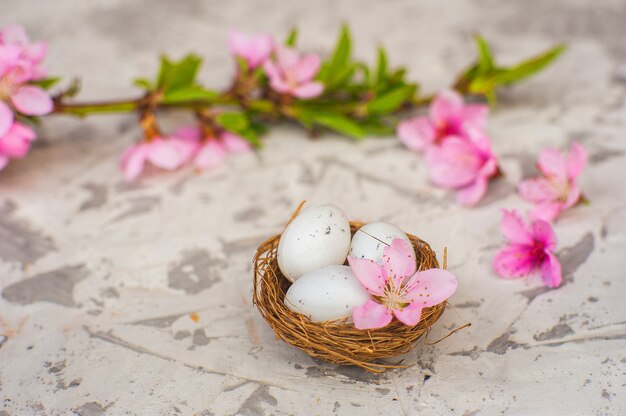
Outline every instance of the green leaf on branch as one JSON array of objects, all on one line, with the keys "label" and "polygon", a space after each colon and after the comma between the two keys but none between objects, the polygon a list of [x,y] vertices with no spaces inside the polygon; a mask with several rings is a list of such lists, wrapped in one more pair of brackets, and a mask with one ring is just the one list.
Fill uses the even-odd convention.
[{"label": "green leaf on branch", "polygon": [[386,52],[383,47],[378,47],[378,54],[376,72],[376,78],[375,80],[377,86],[385,82],[387,78],[388,64],[388,60]]},{"label": "green leaf on branch", "polygon": [[249,127],[249,122],[248,118],[244,113],[238,112],[225,112],[218,115],[215,119],[216,123],[227,130],[235,132],[239,132],[243,131]]},{"label": "green leaf on branch", "polygon": [[391,90],[382,95],[375,98],[366,105],[367,112],[370,114],[385,114],[390,113],[400,108],[403,103],[412,98],[416,90],[416,85],[402,85]]},{"label": "green leaf on branch", "polygon": [[366,134],[359,124],[343,114],[326,112],[316,112],[314,113],[310,113],[303,119],[305,120],[308,118],[310,122],[324,127],[336,132],[356,139],[362,139]]},{"label": "green leaf on branch", "polygon": [[216,92],[207,90],[200,86],[196,85],[191,85],[193,86],[184,87],[165,92],[163,99],[164,103],[172,104],[191,101],[210,103],[214,102],[220,95]]},{"label": "green leaf on branch", "polygon": [[487,73],[495,68],[494,60],[490,45],[487,42],[482,36],[476,34],[475,39],[477,46],[478,51],[478,55],[477,74],[483,74]]},{"label": "green leaf on branch", "polygon": [[154,88],[153,87],[152,83],[148,80],[144,78],[136,78],[133,82],[134,85],[142,89],[147,90],[151,90]]},{"label": "green leaf on branch", "polygon": [[351,62],[351,53],[352,45],[351,36],[347,25],[343,25],[334,51],[330,58],[323,63],[317,78],[325,84],[326,90],[331,90],[341,85],[347,81],[354,71],[355,65]]},{"label": "green leaf on branch", "polygon": [[47,90],[51,88],[58,83],[61,79],[60,77],[48,77],[50,78],[46,78],[34,81],[31,81],[30,84],[40,87],[46,90]]},{"label": "green leaf on branch", "polygon": [[537,73],[543,69],[551,63],[567,49],[564,45],[559,45],[535,57],[529,59],[517,65],[504,69],[498,74],[494,76],[498,84],[508,85],[520,81]]},{"label": "green leaf on branch", "polygon": [[171,61],[168,57],[164,56],[161,59],[161,64],[157,81],[157,87],[167,93],[168,92],[180,88],[189,86],[195,84],[195,79],[202,60],[199,56],[191,54],[186,56],[178,62]]},{"label": "green leaf on branch", "polygon": [[285,45],[289,47],[294,47],[296,44],[298,36],[298,30],[297,28],[293,28],[289,33],[285,41]]}]

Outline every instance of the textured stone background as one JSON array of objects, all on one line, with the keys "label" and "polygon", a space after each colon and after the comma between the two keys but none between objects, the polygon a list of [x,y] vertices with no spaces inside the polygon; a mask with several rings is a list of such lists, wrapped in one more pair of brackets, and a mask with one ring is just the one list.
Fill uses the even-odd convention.
[{"label": "textured stone background", "polygon": [[[385,43],[394,63],[407,65],[429,93],[443,87],[474,56],[471,34],[478,30],[493,42],[497,54],[506,64],[564,40],[571,48],[555,66],[529,82],[505,92],[488,125],[507,177],[493,184],[484,202],[472,211],[455,206],[450,196],[428,185],[421,157],[403,150],[395,140],[372,139],[356,145],[332,136],[312,143],[287,125],[271,131],[261,154],[231,158],[222,170],[199,175],[186,171],[149,177],[136,186],[124,184],[117,169],[118,156],[138,134],[133,116],[101,116],[82,121],[61,117],[45,120],[37,146],[25,160],[12,163],[0,177],[0,415],[275,415],[292,414],[621,415],[626,414],[624,371],[626,352],[625,292],[626,206],[624,179],[626,172],[626,6],[622,0],[493,1],[239,1],[4,1],[0,23],[22,22],[34,37],[50,41],[48,64],[51,73],[83,77],[82,99],[132,95],[131,78],[155,72],[158,51],[178,56],[193,50],[206,57],[201,77],[216,88],[227,84],[233,66],[225,46],[227,29],[234,26],[250,31],[268,31],[282,37],[293,24],[301,28],[301,46],[312,51],[328,51],[343,20],[352,24],[358,57],[373,59],[376,44]],[[413,367],[376,376],[351,368],[323,364],[276,340],[251,305],[251,260],[256,244],[281,228],[298,201],[335,202],[353,219],[391,221],[431,242],[438,249],[449,246],[450,266],[462,282],[450,308],[433,333],[433,339],[469,320],[473,326],[433,347],[421,344],[405,358]],[[515,183],[534,172],[534,161],[543,146],[567,147],[573,139],[583,142],[592,157],[581,183],[592,204],[568,212],[556,225],[566,283],[557,291],[547,291],[537,282],[497,280],[489,265],[501,241],[498,224],[501,207],[528,209],[515,193]]]}]

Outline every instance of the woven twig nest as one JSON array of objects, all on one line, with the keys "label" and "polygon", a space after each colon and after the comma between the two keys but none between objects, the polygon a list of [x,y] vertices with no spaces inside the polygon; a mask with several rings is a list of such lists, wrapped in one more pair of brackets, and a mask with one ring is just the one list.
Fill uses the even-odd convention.
[{"label": "woven twig nest", "polygon": [[[403,365],[375,362],[379,359],[398,356],[409,352],[420,337],[429,331],[430,327],[439,319],[446,306],[446,302],[424,309],[419,323],[411,328],[395,319],[387,327],[371,330],[358,330],[346,319],[316,323],[309,320],[306,316],[292,311],[284,305],[285,294],[291,283],[284,277],[279,268],[277,258],[277,248],[281,235],[275,235],[259,245],[254,261],[254,283],[253,302],[265,320],[280,339],[312,356],[331,363],[358,366],[373,372],[383,372],[390,368],[401,368]],[[418,270],[423,270],[439,267],[435,254],[428,243],[412,235],[408,235],[415,251]],[[364,224],[359,222],[350,222],[352,236]]]}]

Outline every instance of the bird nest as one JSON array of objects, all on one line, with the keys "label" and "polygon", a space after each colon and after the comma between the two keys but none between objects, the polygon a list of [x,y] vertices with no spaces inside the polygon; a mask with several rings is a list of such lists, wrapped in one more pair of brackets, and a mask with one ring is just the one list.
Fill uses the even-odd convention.
[{"label": "bird nest", "polygon": [[[306,316],[292,311],[284,305],[285,294],[291,284],[280,271],[277,259],[277,248],[281,235],[276,235],[269,238],[258,247],[254,260],[254,286],[253,301],[259,311],[278,338],[314,357],[331,363],[358,366],[372,372],[383,372],[391,368],[401,368],[407,366],[386,363],[378,360],[402,355],[410,351],[420,337],[429,332],[430,328],[439,318],[445,310],[446,302],[424,309],[419,323],[414,326],[408,326],[395,319],[388,325],[380,329],[362,330],[355,328],[348,318],[323,322],[312,322]],[[415,251],[418,270],[424,270],[439,267],[435,254],[428,243],[413,235],[408,235]],[[364,224],[359,222],[350,222],[352,236]]]}]

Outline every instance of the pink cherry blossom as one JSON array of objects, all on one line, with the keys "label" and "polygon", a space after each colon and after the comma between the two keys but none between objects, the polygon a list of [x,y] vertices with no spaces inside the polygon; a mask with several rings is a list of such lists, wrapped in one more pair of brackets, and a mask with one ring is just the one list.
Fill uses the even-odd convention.
[{"label": "pink cherry blossom", "polygon": [[497,253],[493,265],[496,272],[504,278],[514,278],[526,276],[540,270],[543,281],[548,287],[558,287],[562,281],[561,265],[553,252],[557,244],[556,236],[550,224],[543,220],[535,220],[527,227],[517,212],[504,210],[500,227],[503,234],[509,243]]},{"label": "pink cherry blossom", "polygon": [[264,70],[269,78],[271,88],[277,92],[294,96],[298,98],[305,99],[313,98],[320,95],[324,88],[322,83],[314,80],[315,77],[319,70],[321,61],[318,55],[311,54],[302,56],[294,49],[282,46],[278,46],[275,51],[275,60],[270,59],[264,62]]},{"label": "pink cherry blossom", "polygon": [[445,188],[457,190],[457,202],[463,205],[472,206],[479,202],[486,193],[489,180],[499,173],[498,162],[491,148],[491,143],[488,137],[477,130],[468,130],[466,139],[456,136],[450,136],[438,145],[429,147],[426,152],[426,161],[429,168],[429,173],[432,183]]},{"label": "pink cherry blossom", "polygon": [[272,52],[274,45],[274,41],[270,35],[262,34],[249,36],[239,31],[233,29],[229,33],[228,41],[231,52],[234,55],[243,58],[247,63],[249,68],[253,69],[264,63]]},{"label": "pink cherry blossom", "polygon": [[252,150],[248,141],[232,133],[225,131],[221,132],[215,136],[207,137],[203,137],[199,128],[186,126],[179,128],[174,135],[192,143],[195,147],[192,157],[194,166],[197,170],[202,171],[215,168],[219,166],[224,162],[225,158],[228,153],[242,153]]},{"label": "pink cherry blossom", "polygon": [[10,159],[22,158],[27,154],[30,149],[31,144],[36,138],[35,132],[27,126],[18,122],[14,122],[6,133],[2,136],[0,136],[0,170],[4,168],[8,163]]},{"label": "pink cherry blossom", "polygon": [[432,269],[416,272],[416,263],[414,250],[410,243],[403,239],[394,239],[384,251],[382,266],[370,259],[360,259],[349,256],[348,261],[355,275],[364,287],[374,298],[360,306],[353,309],[353,319],[355,326],[359,329],[372,329],[384,327],[390,323],[394,316],[406,325],[414,326],[420,321],[422,309],[442,303],[455,292],[457,285],[456,277],[446,270],[438,269]]},{"label": "pink cherry blossom", "polygon": [[120,167],[127,181],[132,181],[136,179],[144,169],[146,162],[148,162],[154,166],[166,170],[176,170],[189,160],[195,149],[193,145],[188,141],[174,136],[167,138],[157,136],[149,140],[145,140],[126,149],[121,160]]},{"label": "pink cherry blossom", "polygon": [[447,90],[440,93],[435,99],[430,107],[428,116],[417,117],[403,121],[398,125],[397,134],[402,143],[411,150],[420,151],[424,150],[430,146],[441,143],[446,138],[450,136],[466,138],[468,128],[482,131],[485,126],[488,109],[486,105],[478,104],[464,104],[462,96],[454,91]]},{"label": "pink cherry blossom", "polygon": [[545,177],[536,177],[523,181],[518,188],[521,197],[537,205],[530,213],[530,217],[534,219],[541,219],[550,222],[557,218],[563,211],[579,203],[582,198],[581,192],[578,186],[577,179],[586,165],[587,157],[586,151],[579,143],[573,143],[567,158],[557,150],[549,148],[542,151],[539,158],[538,167]]}]

